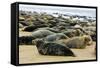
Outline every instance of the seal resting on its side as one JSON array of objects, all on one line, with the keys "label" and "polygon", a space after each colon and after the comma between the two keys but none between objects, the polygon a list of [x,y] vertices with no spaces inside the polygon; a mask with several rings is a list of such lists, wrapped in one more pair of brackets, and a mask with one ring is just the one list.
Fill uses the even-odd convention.
[{"label": "seal resting on its side", "polygon": [[32,40],[33,40],[32,36],[22,36],[20,37],[19,38],[19,45],[32,45]]},{"label": "seal resting on its side", "polygon": [[65,35],[71,38],[77,36],[81,36],[85,34],[79,29],[68,29],[68,30],[63,32]]},{"label": "seal resting on its side", "polygon": [[38,28],[44,27],[48,27],[47,26],[43,24],[41,25],[32,25],[25,27],[23,31],[26,31],[31,32]]},{"label": "seal resting on its side", "polygon": [[75,57],[74,53],[68,48],[64,45],[56,43],[46,42],[41,39],[37,39],[39,40],[36,40],[36,46],[38,50],[39,54],[43,55],[47,55],[58,56],[71,56]]},{"label": "seal resting on its side", "polygon": [[36,30],[38,31],[34,31],[32,34],[32,36],[34,39],[39,38],[43,38],[49,35],[53,34],[55,33],[48,30]]},{"label": "seal resting on its side", "polygon": [[90,36],[88,35],[85,35],[78,37],[79,36],[71,38],[64,41],[64,43],[67,47],[72,48],[77,48],[82,49],[86,47],[87,45],[91,45],[92,44],[92,40]]},{"label": "seal resting on its side", "polygon": [[19,24],[19,28],[23,28],[24,27],[20,22]]},{"label": "seal resting on its side", "polygon": [[50,42],[62,39],[66,39],[70,38],[65,35],[66,34],[61,33],[57,33],[55,34],[49,35],[44,39],[47,41],[52,41]]}]

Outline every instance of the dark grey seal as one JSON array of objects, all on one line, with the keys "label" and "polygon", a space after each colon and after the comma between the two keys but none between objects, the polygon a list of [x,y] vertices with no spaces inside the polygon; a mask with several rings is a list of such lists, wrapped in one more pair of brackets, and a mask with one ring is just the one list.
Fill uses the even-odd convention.
[{"label": "dark grey seal", "polygon": [[20,37],[19,38],[19,45],[32,45],[32,40],[33,40],[32,36],[22,36]]},{"label": "dark grey seal", "polygon": [[37,40],[36,41],[36,46],[38,50],[39,54],[43,55],[47,55],[58,56],[71,56],[75,57],[74,53],[67,47],[66,46],[61,44],[48,42],[44,42],[43,40],[39,39]]},{"label": "dark grey seal", "polygon": [[40,25],[32,25],[25,27],[23,31],[26,31],[31,32],[37,29],[37,28],[46,27],[48,26],[44,24]]}]

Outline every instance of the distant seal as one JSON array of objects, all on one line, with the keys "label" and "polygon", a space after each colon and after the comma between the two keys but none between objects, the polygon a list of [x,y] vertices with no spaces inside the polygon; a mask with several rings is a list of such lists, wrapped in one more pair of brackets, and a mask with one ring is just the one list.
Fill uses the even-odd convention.
[{"label": "distant seal", "polygon": [[79,29],[70,29],[67,31],[62,32],[67,36],[71,38],[71,37],[80,36],[84,35],[84,33]]},{"label": "distant seal", "polygon": [[25,31],[31,32],[38,28],[44,27],[48,27],[45,25],[31,25],[26,27],[22,30]]},{"label": "distant seal", "polygon": [[56,43],[53,43],[49,42],[51,43],[47,42],[43,42],[45,41],[38,39],[40,40],[36,40],[36,46],[38,50],[39,54],[43,55],[47,55],[58,56],[71,56],[75,57],[74,53],[68,48],[64,45]]},{"label": "distant seal", "polygon": [[91,34],[93,35],[90,35],[93,41],[96,41],[96,34]]},{"label": "distant seal", "polygon": [[85,31],[89,34],[87,35],[90,35],[93,41],[96,41],[96,31]]},{"label": "distant seal", "polygon": [[29,22],[23,21],[18,22],[20,23],[24,26],[29,26],[30,25]]},{"label": "distant seal", "polygon": [[31,45],[36,43],[34,43],[35,41],[34,40],[38,38],[43,38],[49,35],[54,34],[54,33],[48,30],[38,30],[36,31],[35,31],[31,34],[33,35],[27,36],[23,36],[19,37],[19,45]]},{"label": "distant seal", "polygon": [[53,34],[55,33],[48,30],[38,30],[33,32],[32,31],[32,36],[34,39],[39,38],[43,38],[49,35]]},{"label": "distant seal", "polygon": [[70,37],[70,38],[75,36],[74,31],[73,30],[70,30],[62,32],[67,36]]},{"label": "distant seal", "polygon": [[60,31],[57,31],[59,30],[52,28],[47,27],[43,28],[38,28],[38,30],[48,30],[55,33],[60,33]]},{"label": "distant seal", "polygon": [[22,36],[20,37],[19,38],[19,45],[32,45],[32,40],[33,40],[32,36]]},{"label": "distant seal", "polygon": [[19,28],[23,28],[24,27],[20,22],[19,24]]},{"label": "distant seal", "polygon": [[82,49],[86,47],[87,45],[91,45],[92,44],[92,40],[90,36],[88,35],[82,35],[84,36],[74,37],[69,39],[65,41],[64,42],[67,47],[71,48],[75,48]]},{"label": "distant seal", "polygon": [[51,42],[62,39],[68,39],[68,38],[65,34],[61,33],[55,33],[57,34],[48,35],[45,39],[45,40],[50,42],[51,40]]},{"label": "distant seal", "polygon": [[23,16],[19,16],[19,21],[25,21],[25,18]]}]

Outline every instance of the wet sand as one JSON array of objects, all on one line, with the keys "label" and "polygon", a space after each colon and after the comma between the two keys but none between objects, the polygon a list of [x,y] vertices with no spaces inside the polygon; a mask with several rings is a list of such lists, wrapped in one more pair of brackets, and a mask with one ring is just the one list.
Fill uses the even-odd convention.
[{"label": "wet sand", "polygon": [[89,46],[88,46],[84,49],[70,49],[75,53],[76,57],[66,56],[51,56],[41,55],[39,54],[35,45],[19,45],[19,64],[23,64],[27,63],[25,64],[30,63],[36,63],[49,62],[53,62],[66,61],[70,61],[85,60],[95,60],[96,58],[94,50],[95,46],[95,42],[93,45]]}]

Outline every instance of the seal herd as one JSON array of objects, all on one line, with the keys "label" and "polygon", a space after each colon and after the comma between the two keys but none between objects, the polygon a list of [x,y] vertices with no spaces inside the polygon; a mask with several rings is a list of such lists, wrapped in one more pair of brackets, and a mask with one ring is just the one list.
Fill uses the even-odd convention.
[{"label": "seal herd", "polygon": [[[36,45],[37,49],[39,53],[39,54],[43,55],[47,55],[64,56],[71,56],[75,57],[76,56],[72,50],[71,50],[72,48],[79,49],[83,49],[87,47],[85,46],[89,46],[93,44],[93,42],[96,42],[96,20],[89,19],[85,16],[76,16],[78,15],[71,16],[67,16],[70,18],[64,17],[62,16],[64,15],[58,14],[58,17],[56,17],[52,15],[45,13],[32,12],[24,11],[19,11],[19,29],[23,29],[21,31],[25,32],[29,32],[32,34],[29,36],[19,36],[19,45]],[[76,18],[82,18],[87,20],[81,20],[83,21],[76,19],[77,20],[73,20]],[[19,32],[20,34],[20,31]]]}]

